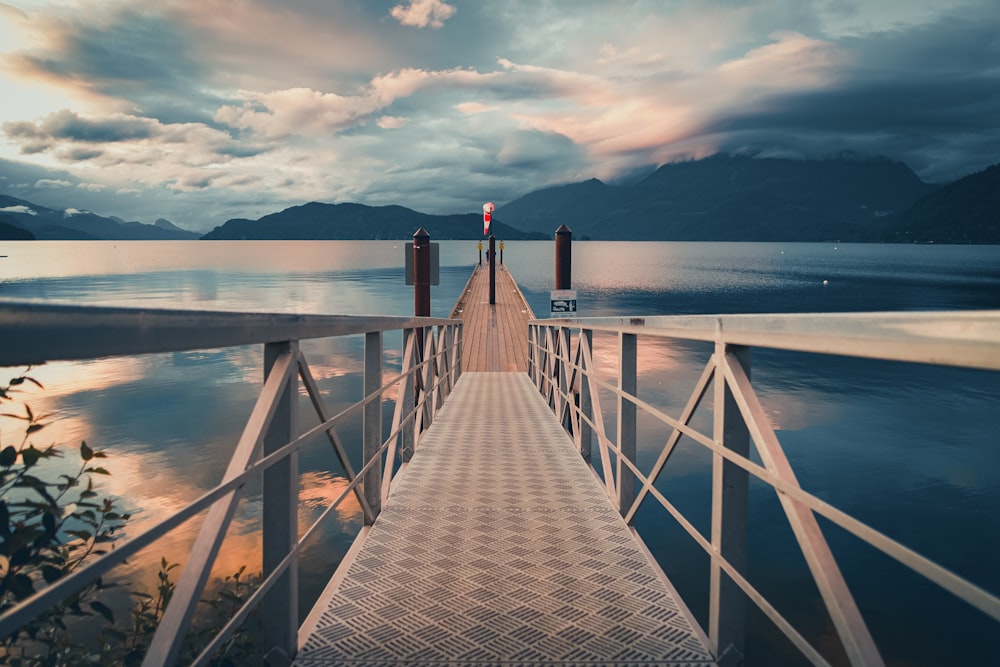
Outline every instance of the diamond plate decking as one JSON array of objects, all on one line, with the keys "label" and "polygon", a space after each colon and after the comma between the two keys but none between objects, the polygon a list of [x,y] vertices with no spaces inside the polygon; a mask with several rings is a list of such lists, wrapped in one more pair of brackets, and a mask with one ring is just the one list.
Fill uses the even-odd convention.
[{"label": "diamond plate decking", "polygon": [[422,441],[409,466],[394,485],[389,501],[358,551],[342,565],[346,572],[304,626],[296,666],[333,665],[714,665],[703,634],[695,626],[658,568],[654,567],[524,373],[465,373]]}]

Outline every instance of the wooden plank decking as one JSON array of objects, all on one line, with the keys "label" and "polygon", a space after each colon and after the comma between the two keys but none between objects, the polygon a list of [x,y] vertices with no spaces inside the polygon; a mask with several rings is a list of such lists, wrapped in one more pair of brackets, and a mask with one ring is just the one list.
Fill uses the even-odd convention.
[{"label": "wooden plank decking", "polygon": [[528,321],[535,317],[516,284],[504,265],[497,265],[495,293],[495,305],[489,305],[489,269],[487,264],[477,266],[450,317],[463,319],[463,344],[462,349],[463,371],[526,372],[528,363],[527,352],[527,335]]}]

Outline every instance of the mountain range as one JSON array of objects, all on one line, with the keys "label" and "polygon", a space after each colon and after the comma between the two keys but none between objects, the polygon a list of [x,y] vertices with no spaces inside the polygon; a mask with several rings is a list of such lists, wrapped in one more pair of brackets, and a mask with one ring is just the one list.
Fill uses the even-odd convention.
[{"label": "mountain range", "polygon": [[[497,208],[490,231],[499,239],[549,239],[561,223],[573,229],[575,239],[709,241],[823,241],[953,243],[1000,243],[1000,163],[942,187],[924,182],[904,164],[884,158],[865,158],[847,154],[824,160],[800,160],[721,154],[708,158],[664,165],[637,181],[615,185],[595,179],[537,190]],[[209,239],[408,239],[421,226],[435,239],[480,239],[481,214],[430,215],[399,206],[368,206],[354,203],[330,204],[312,202],[253,219],[231,219],[199,238]],[[0,239],[26,238],[57,239],[196,239],[201,235],[181,229],[163,218],[150,225],[74,209],[56,210],[0,194]]]},{"label": "mountain range", "polygon": [[128,222],[116,217],[103,217],[88,211],[70,208],[61,210],[47,208],[28,201],[5,195],[0,195],[0,222],[16,230],[5,233],[5,228],[0,226],[0,239],[13,239],[13,235],[23,236],[25,231],[37,240],[180,240],[200,238],[200,234],[184,230],[163,219],[158,219],[153,225],[137,222]]},{"label": "mountain range", "polygon": [[720,154],[710,158],[664,165],[642,180],[626,187],[609,185],[595,179],[579,183],[538,190],[501,207],[496,213],[511,225],[528,230],[551,230],[562,222],[572,229],[575,237],[611,240],[759,241],[881,241],[888,223],[938,187],[922,182],[906,165],[883,158],[863,159],[848,155],[826,160],[796,160]]},{"label": "mountain range", "polygon": [[[399,206],[385,206],[373,207],[354,203],[330,204],[314,202],[293,207],[263,217],[258,220],[232,219],[203,236],[207,240],[277,239],[410,239],[418,228],[424,228],[434,240],[482,239],[482,219],[480,214],[429,215]],[[541,240],[551,238],[550,233],[526,232],[511,227],[494,219],[492,232],[496,237],[510,240],[525,239]]]},{"label": "mountain range", "polygon": [[1000,163],[945,186],[923,197],[901,215],[890,220],[883,239],[892,242],[947,243],[961,244],[970,243],[1000,244]]}]

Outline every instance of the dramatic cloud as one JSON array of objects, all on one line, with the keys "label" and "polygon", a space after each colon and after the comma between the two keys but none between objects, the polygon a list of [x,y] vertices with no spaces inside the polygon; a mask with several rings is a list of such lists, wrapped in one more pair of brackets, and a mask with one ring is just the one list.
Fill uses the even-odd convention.
[{"label": "dramatic cloud", "polygon": [[455,13],[456,8],[440,0],[410,0],[407,4],[398,5],[392,8],[390,15],[403,25],[421,27],[442,28],[445,21]]},{"label": "dramatic cloud", "polygon": [[16,205],[14,206],[0,207],[0,213],[19,213],[37,216],[37,212],[30,208],[26,206],[22,205]]},{"label": "dramatic cloud", "polygon": [[117,142],[149,138],[152,134],[152,126],[156,124],[147,120],[117,114],[105,119],[85,119],[70,110],[62,110],[47,116],[38,122],[8,122],[3,124],[2,129],[8,137],[15,140],[36,141],[53,144],[65,140],[83,143],[98,143]]},{"label": "dramatic cloud", "polygon": [[830,2],[826,0],[775,0],[686,2],[577,0],[571,4],[516,0],[501,2],[414,0],[374,3],[357,0],[166,0],[161,3],[117,0],[96,10],[84,0],[4,0],[0,17],[0,191],[61,209],[76,207],[148,222],[161,216],[203,231],[231,217],[255,217],[310,200],[403,204],[429,212],[476,211],[484,200],[507,201],[539,187],[594,177],[612,180],[665,162],[707,156],[721,150],[819,158],[847,150],[903,160],[927,180],[947,181],[1000,161],[1000,17],[993,0]]},{"label": "dramatic cloud", "polygon": [[408,119],[394,116],[381,116],[377,121],[378,128],[387,129],[397,129],[403,127],[408,121]]},{"label": "dramatic cloud", "polygon": [[55,188],[62,188],[69,187],[73,184],[69,181],[50,179],[39,179],[33,186],[38,189]]},{"label": "dramatic cloud", "polygon": [[327,136],[355,126],[364,125],[371,116],[387,108],[401,98],[408,98],[426,90],[432,91],[474,89],[495,76],[469,70],[427,71],[419,69],[405,69],[375,78],[357,94],[348,96],[299,88],[260,93],[240,91],[237,95],[243,99],[242,105],[222,106],[214,116],[218,123],[253,133],[268,139],[282,139],[292,135],[309,136]]}]

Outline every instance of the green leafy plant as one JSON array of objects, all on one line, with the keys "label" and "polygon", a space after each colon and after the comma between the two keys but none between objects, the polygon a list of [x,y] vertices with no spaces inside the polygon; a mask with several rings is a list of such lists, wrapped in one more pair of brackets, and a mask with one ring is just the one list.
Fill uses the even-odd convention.
[{"label": "green leafy plant", "polygon": [[[94,476],[110,474],[95,461],[106,457],[104,452],[94,450],[82,441],[78,450],[79,462],[71,472],[48,478],[42,471],[45,462],[62,457],[64,449],[51,445],[38,447],[31,441],[50,424],[51,415],[35,413],[27,403],[22,403],[22,411],[0,413],[4,417],[24,422],[23,434],[17,445],[0,446],[0,606],[2,613],[38,590],[78,569],[88,558],[105,553],[130,517],[117,511],[112,498],[102,497],[95,489]],[[67,664],[62,656],[80,654],[82,647],[74,641],[69,630],[70,619],[99,615],[113,623],[112,609],[98,599],[107,587],[99,578],[24,626],[16,634],[0,639],[5,659],[15,665],[48,664]],[[27,371],[0,388],[0,401],[10,404],[25,384],[42,387],[41,383],[27,375]]]},{"label": "green leafy plant", "polygon": [[[108,456],[82,442],[78,449],[79,463],[69,471],[54,476],[45,469],[45,463],[62,457],[66,448],[53,445],[38,447],[32,442],[51,423],[52,415],[35,413],[19,396],[28,384],[43,390],[42,384],[28,375],[30,368],[0,388],[0,403],[21,408],[2,412],[1,416],[24,423],[17,445],[4,445],[0,438],[0,614],[82,566],[88,559],[105,553],[120,536],[130,516],[117,510],[114,498],[102,496],[94,477],[111,474],[95,462]],[[161,558],[155,594],[134,590],[128,592],[134,602],[126,625],[119,624],[111,607],[99,598],[116,585],[97,579],[8,636],[0,638],[0,664],[16,667],[67,667],[81,665],[139,665],[176,588],[170,575],[179,565]],[[259,585],[259,577],[247,576],[245,566],[224,579],[204,602],[208,610],[201,622],[185,636],[181,661],[190,662],[217,631],[230,620]],[[260,663],[254,633],[244,627],[233,634],[211,662],[216,666]],[[96,632],[79,632],[86,622],[100,625]],[[76,637],[81,634],[93,638],[83,642]]]}]

